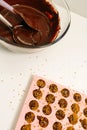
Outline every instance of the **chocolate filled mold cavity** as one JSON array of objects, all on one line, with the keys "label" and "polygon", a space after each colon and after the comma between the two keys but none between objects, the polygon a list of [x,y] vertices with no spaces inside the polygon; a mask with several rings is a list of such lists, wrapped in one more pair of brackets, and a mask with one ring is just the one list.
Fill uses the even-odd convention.
[{"label": "chocolate filled mold cavity", "polygon": [[56,84],[50,84],[49,89],[52,93],[56,93],[58,90],[58,88]]},{"label": "chocolate filled mold cavity", "polygon": [[33,95],[36,99],[40,99],[42,97],[42,93],[40,89],[36,89],[33,91]]},{"label": "chocolate filled mold cavity", "polygon": [[66,130],[75,130],[73,126],[69,126],[69,128],[68,126]]},{"label": "chocolate filled mold cavity", "polygon": [[35,118],[35,116],[33,112],[27,112],[25,116],[25,120],[29,123],[33,122]]},{"label": "chocolate filled mold cavity", "polygon": [[48,123],[49,125],[49,121],[46,117],[38,116],[37,117],[38,121],[39,119],[39,125],[43,128],[47,127]]},{"label": "chocolate filled mold cavity", "polygon": [[63,95],[65,98],[69,97],[70,93],[71,92],[67,89],[65,88],[61,90],[62,97]]},{"label": "chocolate filled mold cavity", "polygon": [[71,110],[75,113],[78,113],[80,110],[80,108],[78,104],[77,103],[73,103],[71,106]]},{"label": "chocolate filled mold cavity", "polygon": [[80,120],[82,127],[86,130],[87,130],[87,119],[82,119],[84,120]]},{"label": "chocolate filled mold cavity", "polygon": [[71,89],[47,79],[43,78],[39,76],[35,76],[33,79],[31,84],[23,106],[21,111],[16,125],[15,130],[87,130],[87,95],[81,93]]},{"label": "chocolate filled mold cavity", "polygon": [[87,116],[87,106],[85,109],[84,107],[83,113],[86,118]]},{"label": "chocolate filled mold cavity", "polygon": [[59,122],[55,122],[53,125],[53,130],[62,130],[62,124]]},{"label": "chocolate filled mold cavity", "polygon": [[29,106],[31,110],[37,110],[37,109],[39,106],[38,102],[36,100],[32,100],[31,102],[30,100]]},{"label": "chocolate filled mold cavity", "polygon": [[56,113],[56,118],[60,120],[64,119],[65,117],[65,112],[64,111],[59,109]]},{"label": "chocolate filled mold cavity", "polygon": [[58,102],[59,106],[62,108],[66,108],[67,106],[67,101],[64,99],[60,99]]},{"label": "chocolate filled mold cavity", "polygon": [[46,87],[45,86],[45,81],[41,79],[40,78],[37,82],[37,86],[40,88]]},{"label": "chocolate filled mold cavity", "polygon": [[51,104],[55,102],[55,96],[53,94],[49,94],[46,96],[46,100],[48,104]]},{"label": "chocolate filled mold cavity", "polygon": [[81,95],[79,93],[75,93],[73,97],[76,102],[80,102],[81,100]]},{"label": "chocolate filled mold cavity", "polygon": [[68,119],[70,123],[70,124],[75,125],[78,121],[78,115],[74,113],[72,114],[68,117]]},{"label": "chocolate filled mold cavity", "polygon": [[43,113],[46,115],[50,115],[52,111],[52,109],[50,105],[45,105],[42,109]]},{"label": "chocolate filled mold cavity", "polygon": [[26,124],[28,125],[23,125],[20,130],[31,130],[31,124]]}]

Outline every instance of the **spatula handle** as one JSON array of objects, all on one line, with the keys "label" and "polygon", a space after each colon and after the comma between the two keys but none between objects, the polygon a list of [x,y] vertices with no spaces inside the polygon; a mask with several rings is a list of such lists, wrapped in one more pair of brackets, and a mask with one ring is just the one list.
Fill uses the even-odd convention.
[{"label": "spatula handle", "polygon": [[14,8],[6,2],[4,0],[0,0],[0,6],[1,6],[10,11],[13,13],[14,13]]},{"label": "spatula handle", "polygon": [[1,21],[7,26],[10,28],[12,28],[12,24],[0,14],[0,21]]}]

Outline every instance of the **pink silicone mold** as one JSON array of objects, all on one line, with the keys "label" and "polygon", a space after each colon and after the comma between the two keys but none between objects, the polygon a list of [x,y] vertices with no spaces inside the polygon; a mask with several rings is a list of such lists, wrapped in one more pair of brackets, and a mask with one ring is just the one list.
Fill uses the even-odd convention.
[{"label": "pink silicone mold", "polygon": [[15,130],[85,130],[83,129],[87,130],[87,95],[82,94],[76,91],[66,87],[54,82],[43,78],[44,77],[35,76],[33,79],[29,89],[29,91],[25,100],[24,104],[20,113],[20,115],[16,125]]}]

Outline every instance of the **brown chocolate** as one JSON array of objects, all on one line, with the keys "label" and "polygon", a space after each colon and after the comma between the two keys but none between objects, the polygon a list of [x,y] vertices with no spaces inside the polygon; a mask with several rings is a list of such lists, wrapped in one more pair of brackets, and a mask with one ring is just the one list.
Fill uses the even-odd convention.
[{"label": "brown chocolate", "polygon": [[87,97],[85,100],[86,106],[87,104]]},{"label": "brown chocolate", "polygon": [[83,113],[85,116],[86,118],[87,116],[87,109],[86,107],[83,111]]},{"label": "brown chocolate", "polygon": [[50,105],[45,105],[42,110],[45,115],[50,115],[52,111],[52,109]]},{"label": "brown chocolate", "polygon": [[24,124],[21,128],[21,130],[31,130],[31,124],[26,124],[25,126]]},{"label": "brown chocolate", "polygon": [[37,109],[39,106],[38,102],[36,100],[32,100],[29,102],[29,106],[31,110],[37,110]]},{"label": "brown chocolate", "polygon": [[63,95],[65,98],[69,97],[70,92],[69,91],[69,90],[65,88],[61,90],[62,97]]},{"label": "brown chocolate", "polygon": [[33,122],[35,118],[35,116],[33,112],[27,112],[25,115],[25,120],[29,123]]},{"label": "brown chocolate", "polygon": [[36,99],[40,99],[42,97],[42,93],[40,89],[36,89],[33,91],[33,95]]},{"label": "brown chocolate", "polygon": [[45,87],[45,83],[46,84],[44,80],[40,79],[37,81],[37,85],[40,89],[41,88]]},{"label": "brown chocolate", "polygon": [[87,130],[87,119],[84,118],[83,121],[81,118],[80,120],[82,127],[86,130]]},{"label": "brown chocolate", "polygon": [[[3,8],[0,7],[0,12],[13,26],[17,25],[20,25],[18,26],[14,28],[12,34],[11,31],[10,32],[9,28],[5,27],[5,26],[0,20],[0,25],[4,25],[0,27],[0,37],[5,38],[5,40],[7,40],[11,42],[11,44],[14,44],[18,46],[38,46],[47,44],[51,42],[56,38],[58,33],[59,33],[60,27],[60,21],[59,14],[50,3],[45,0],[40,0],[42,1],[36,0],[31,0],[33,1],[27,0],[16,0],[12,1],[10,0],[6,0],[10,5],[14,5],[15,11],[16,12],[23,18],[23,21],[21,21],[21,24],[17,17],[7,10],[4,11]],[[22,26],[20,26],[21,25],[22,23]]]},{"label": "brown chocolate", "polygon": [[68,126],[66,130],[75,130],[73,126],[69,126],[69,128]]},{"label": "brown chocolate", "polygon": [[59,122],[54,122],[53,126],[53,130],[62,130],[62,124]]},{"label": "brown chocolate", "polygon": [[60,99],[58,103],[61,108],[66,108],[67,106],[67,101],[64,99]]},{"label": "brown chocolate", "polygon": [[71,109],[74,113],[78,113],[80,110],[80,108],[78,104],[74,103],[71,105]]},{"label": "brown chocolate", "polygon": [[[17,5],[19,6],[15,6],[15,8],[18,13],[18,14],[22,16],[25,22],[25,24],[26,22],[28,26],[25,29],[24,23],[22,28],[20,25],[20,28],[16,28],[14,32],[15,34],[16,39],[20,42],[24,44],[35,45],[43,44],[43,43],[47,42],[48,36],[49,38],[50,27],[50,23],[48,17],[41,12],[36,9],[29,6],[21,5]],[[30,26],[31,28],[31,29],[29,28]]]},{"label": "brown chocolate", "polygon": [[38,116],[37,115],[37,119],[39,120],[39,125],[44,128],[48,126],[49,122],[49,121],[46,117]]},{"label": "brown chocolate", "polygon": [[53,94],[49,94],[46,96],[46,100],[48,104],[51,104],[55,102],[55,96]]},{"label": "brown chocolate", "polygon": [[74,125],[78,122],[78,118],[77,114],[74,113],[72,114],[68,117],[69,122],[73,125]]},{"label": "brown chocolate", "polygon": [[52,93],[56,93],[58,90],[58,88],[56,84],[50,84],[49,89]]},{"label": "brown chocolate", "polygon": [[81,100],[81,95],[79,93],[75,93],[73,97],[76,102],[80,102]]},{"label": "brown chocolate", "polygon": [[64,119],[65,118],[65,114],[64,111],[59,109],[56,113],[56,118],[60,120]]}]

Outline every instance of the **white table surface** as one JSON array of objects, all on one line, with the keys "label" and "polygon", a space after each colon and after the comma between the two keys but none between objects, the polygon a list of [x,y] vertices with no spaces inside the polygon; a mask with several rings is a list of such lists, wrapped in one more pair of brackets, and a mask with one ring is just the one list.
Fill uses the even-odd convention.
[{"label": "white table surface", "polygon": [[68,32],[67,33],[62,40],[58,43],[46,49],[41,52],[39,52],[31,54],[23,54],[13,53],[9,51],[0,45],[0,130],[14,130],[15,124],[18,118],[20,111],[28,90],[29,86],[29,82],[32,76],[33,75],[37,75],[42,76],[48,79],[50,79],[56,82],[74,89],[84,93],[87,93],[87,19],[76,14],[72,13],[71,14],[71,25]]}]

